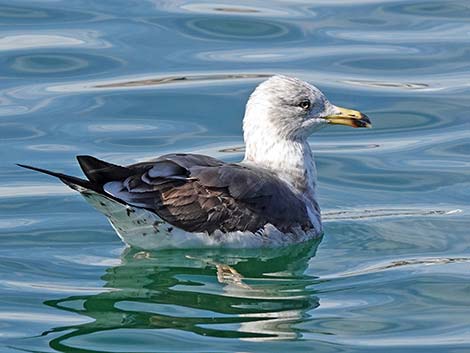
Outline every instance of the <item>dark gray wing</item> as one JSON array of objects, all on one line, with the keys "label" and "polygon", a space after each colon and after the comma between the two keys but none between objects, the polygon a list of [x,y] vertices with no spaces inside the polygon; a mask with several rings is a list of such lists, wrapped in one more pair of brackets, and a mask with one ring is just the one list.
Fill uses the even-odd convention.
[{"label": "dark gray wing", "polygon": [[[152,210],[166,221],[177,227],[190,232],[206,232],[211,233],[218,229],[224,232],[239,231],[249,231],[256,232],[269,222],[282,231],[288,231],[297,225],[307,230],[312,227],[304,204],[291,190],[288,185],[267,170],[239,164],[229,164],[207,156],[192,154],[170,154],[158,158],[150,162],[136,164],[125,167],[116,166],[85,156],[79,157],[80,163],[89,179],[101,183],[104,191],[127,204]],[[117,178],[112,178],[115,166]]]}]

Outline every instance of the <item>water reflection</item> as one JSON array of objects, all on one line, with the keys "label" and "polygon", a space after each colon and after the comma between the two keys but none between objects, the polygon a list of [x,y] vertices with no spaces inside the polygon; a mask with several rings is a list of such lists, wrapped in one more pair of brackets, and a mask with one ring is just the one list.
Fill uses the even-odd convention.
[{"label": "water reflection", "polygon": [[41,23],[48,24],[61,23],[86,22],[95,19],[95,15],[82,11],[74,11],[59,9],[55,9],[37,6],[7,6],[2,4],[0,7],[0,19],[3,24],[26,25],[37,25]]},{"label": "water reflection", "polygon": [[222,19],[212,18],[210,19],[199,19],[187,21],[185,24],[189,31],[190,35],[200,37],[206,39],[222,39],[231,38],[234,40],[248,40],[253,39],[257,40],[262,39],[272,39],[286,36],[290,31],[288,27],[280,24],[266,21],[261,21],[227,18]]},{"label": "water reflection", "polygon": [[459,20],[466,18],[470,15],[470,9],[464,2],[458,1],[432,2],[425,1],[423,2],[419,2],[394,4],[390,6],[385,7],[388,12],[404,15],[411,15],[414,17],[418,16],[428,18],[444,18],[447,20]]},{"label": "water reflection", "polygon": [[110,43],[99,38],[101,34],[97,31],[84,31],[66,30],[62,30],[60,36],[53,31],[36,31],[33,33],[19,34],[15,32],[8,34],[6,34],[0,38],[0,51],[21,50],[43,48],[70,48],[75,47],[98,48],[102,49],[111,47]]},{"label": "water reflection", "polygon": [[146,79],[119,82],[96,84],[93,88],[104,88],[127,87],[153,86],[156,85],[169,84],[183,82],[199,82],[224,80],[247,79],[267,78],[271,76],[270,74],[236,74],[217,74],[195,75],[174,76],[170,76],[154,78],[144,78]]},{"label": "water reflection", "polygon": [[[299,336],[294,327],[310,311],[319,305],[319,300],[308,287],[315,283],[315,278],[304,274],[310,258],[314,256],[320,240],[281,249],[258,249],[230,250],[214,249],[203,251],[185,250],[156,252],[152,253],[128,249],[122,255],[121,265],[108,268],[102,279],[106,281],[105,287],[110,290],[100,294],[71,296],[63,299],[46,301],[45,305],[90,317],[93,321],[84,324],[58,327],[44,333],[55,337],[50,342],[50,347],[61,352],[69,351],[71,345],[85,345],[90,335],[117,335],[117,329],[139,329],[143,330],[168,329],[187,331],[203,336],[254,339],[290,339]],[[57,337],[55,333],[66,332]]]},{"label": "water reflection", "polygon": [[429,87],[429,85],[424,83],[404,82],[379,81],[356,80],[344,80],[343,82],[346,84],[354,84],[359,86],[370,87],[399,88],[413,90],[425,89]]},{"label": "water reflection", "polygon": [[23,77],[30,76],[52,77],[59,74],[62,77],[80,75],[89,75],[106,70],[109,71],[123,65],[123,62],[109,56],[105,56],[85,54],[56,54],[47,52],[39,53],[15,56],[10,56],[7,60],[7,66],[2,68],[0,73],[8,77],[15,77],[21,74]]}]

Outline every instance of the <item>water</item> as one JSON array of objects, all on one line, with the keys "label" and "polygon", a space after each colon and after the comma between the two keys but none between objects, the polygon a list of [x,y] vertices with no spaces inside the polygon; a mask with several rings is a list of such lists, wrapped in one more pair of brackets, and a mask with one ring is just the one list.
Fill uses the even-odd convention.
[{"label": "water", "polygon": [[[470,7],[467,1],[372,0],[348,1],[195,2],[173,1],[17,1],[2,1],[0,8],[0,352],[276,352],[299,351],[334,352],[469,352],[470,342],[469,152]],[[79,175],[76,154],[92,154],[121,164],[178,151],[206,153],[232,162],[242,158],[241,117],[248,94],[265,76],[275,73],[291,74],[316,84],[338,105],[359,109],[370,116],[375,127],[371,130],[332,126],[310,138],[318,160],[320,204],[325,212],[325,237],[318,243],[273,250],[181,250],[150,253],[126,250],[104,218],[72,191],[47,177],[17,168],[13,163],[25,163]]]}]

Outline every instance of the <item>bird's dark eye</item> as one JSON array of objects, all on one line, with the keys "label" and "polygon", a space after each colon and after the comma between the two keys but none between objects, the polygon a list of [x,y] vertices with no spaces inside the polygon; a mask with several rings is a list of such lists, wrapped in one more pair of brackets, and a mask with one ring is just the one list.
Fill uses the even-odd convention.
[{"label": "bird's dark eye", "polygon": [[299,103],[299,105],[302,109],[307,110],[310,108],[311,104],[312,103],[308,100],[304,100]]}]

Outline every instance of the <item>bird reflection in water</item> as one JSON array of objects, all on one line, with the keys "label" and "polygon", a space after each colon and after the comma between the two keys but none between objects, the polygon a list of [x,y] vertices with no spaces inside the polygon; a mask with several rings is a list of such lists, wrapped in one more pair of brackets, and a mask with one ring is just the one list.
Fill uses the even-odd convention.
[{"label": "bird reflection in water", "polygon": [[[102,279],[106,281],[105,288],[110,290],[98,294],[71,296],[63,299],[46,301],[45,305],[86,316],[94,320],[83,324],[57,327],[42,334],[54,336],[49,342],[50,348],[64,352],[70,350],[70,338],[76,343],[76,338],[85,339],[87,335],[120,329],[173,329],[211,337],[248,339],[253,340],[294,339],[300,336],[295,327],[313,309],[320,305],[312,286],[318,279],[305,274],[309,260],[315,255],[320,239],[278,249],[212,249],[159,251],[151,253],[130,249],[123,251],[121,264],[108,269]],[[77,308],[76,302],[83,303]]]}]

